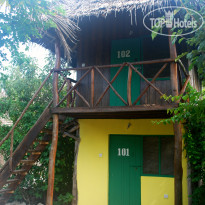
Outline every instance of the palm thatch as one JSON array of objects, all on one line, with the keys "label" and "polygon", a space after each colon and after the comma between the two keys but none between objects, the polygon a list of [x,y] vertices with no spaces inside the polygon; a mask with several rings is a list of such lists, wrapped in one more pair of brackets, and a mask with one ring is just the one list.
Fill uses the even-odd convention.
[{"label": "palm thatch", "polygon": [[[98,16],[96,17],[102,16],[106,17],[109,13],[114,12],[116,13],[122,11],[126,11],[130,12],[132,18],[133,9],[135,12],[135,20],[137,16],[137,10],[140,8],[145,12],[150,10],[154,8],[163,6],[170,5],[171,0],[59,0],[55,1],[55,5],[57,4],[64,9],[66,14],[66,18],[58,15],[52,16],[48,16],[56,25],[56,32],[61,42],[61,44],[64,48],[64,52],[68,60],[70,60],[70,54],[71,50],[67,42],[67,38],[68,39],[73,42],[76,42],[75,35],[75,31],[78,30],[77,24],[73,22],[80,19],[86,16]],[[176,3],[180,0],[174,0]]]},{"label": "palm thatch", "polygon": [[[79,29],[76,22],[86,16],[97,16],[97,17],[101,16],[106,17],[109,13],[113,12],[117,13],[118,12],[125,11],[130,12],[131,19],[134,10],[135,20],[137,17],[137,9],[142,9],[143,13],[149,11],[157,7],[167,6],[171,4],[171,2],[175,2],[176,5],[180,0],[57,0],[54,4],[62,7],[65,11],[65,17],[57,14],[53,16],[46,16],[50,19],[56,24],[56,34],[60,40],[61,44],[64,48],[64,53],[68,60],[71,60],[70,54],[71,50],[67,40],[72,42],[76,42],[75,31]],[[51,33],[46,33],[49,35]],[[132,18],[131,21],[132,23]]]},{"label": "palm thatch", "polygon": [[75,36],[75,31],[79,29],[75,22],[72,20],[63,16],[57,14],[55,15],[47,15],[47,18],[50,19],[55,23],[56,27],[55,32],[57,35],[60,41],[60,42],[64,49],[64,58],[68,58],[67,59],[69,62],[71,59],[71,49],[69,45],[68,44],[68,40],[75,44],[77,40]]},{"label": "palm thatch", "polygon": [[144,11],[154,9],[152,8],[170,5],[171,1],[176,3],[181,0],[128,0],[59,0],[59,2],[63,7],[66,11],[68,17],[78,18],[86,16],[93,16],[91,15],[98,16],[104,16],[106,17],[109,13],[114,12],[119,12],[125,10],[131,12],[140,8]]}]

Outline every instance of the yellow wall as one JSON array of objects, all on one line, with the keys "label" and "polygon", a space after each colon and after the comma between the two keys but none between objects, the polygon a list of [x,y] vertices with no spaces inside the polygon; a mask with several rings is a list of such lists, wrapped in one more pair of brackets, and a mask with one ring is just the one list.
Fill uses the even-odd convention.
[{"label": "yellow wall", "polygon": [[[143,177],[142,175],[141,180],[141,204],[144,205],[174,205],[174,180],[173,178],[165,177]],[[164,198],[165,193],[167,196],[168,194],[168,198]]]},{"label": "yellow wall", "polygon": [[[79,120],[80,126],[80,135],[81,139],[78,158],[77,175],[78,185],[79,201],[78,205],[108,205],[108,162],[109,156],[108,151],[109,135],[111,134],[154,135],[173,135],[173,129],[172,125],[157,125],[152,123],[153,120],[121,120],[113,119],[105,120],[101,119],[97,120],[96,119],[88,120],[82,119]],[[147,201],[150,197],[150,193],[155,200],[161,202],[156,205],[164,205],[168,204],[172,205],[174,196],[174,178],[156,177],[141,177],[141,185],[142,205],[151,205],[151,203]],[[187,194],[186,189],[186,175],[183,182],[184,192],[184,203]],[[160,190],[161,192],[156,195],[152,192],[149,191],[149,188],[153,186],[155,183],[155,191]],[[168,199],[164,199],[164,194],[169,194]],[[184,160],[183,165],[186,166],[186,162]],[[184,205],[188,205],[185,202]]]}]

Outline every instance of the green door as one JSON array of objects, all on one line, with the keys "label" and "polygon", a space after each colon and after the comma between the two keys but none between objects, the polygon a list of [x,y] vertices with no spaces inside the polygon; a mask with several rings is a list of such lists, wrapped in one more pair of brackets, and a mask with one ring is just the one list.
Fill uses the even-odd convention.
[{"label": "green door", "polygon": [[[112,41],[111,52],[111,64],[121,64],[124,62],[133,62],[140,61],[141,59],[141,43],[140,39],[123,39],[119,40],[114,40]],[[125,101],[127,102],[127,85],[128,71],[128,67],[124,67],[112,85]],[[132,75],[131,93],[132,103],[136,100],[140,93],[140,77],[133,70]],[[110,89],[110,106],[121,106],[125,105],[113,91],[114,90]],[[116,73],[119,68],[111,68],[111,73],[110,71],[111,79],[115,76]]]},{"label": "green door", "polygon": [[141,193],[140,189],[141,185],[140,181],[141,171],[141,164],[142,166],[141,157],[142,153],[140,143],[141,145],[141,138],[136,136],[114,135],[110,135],[109,154],[109,205],[141,205]]}]

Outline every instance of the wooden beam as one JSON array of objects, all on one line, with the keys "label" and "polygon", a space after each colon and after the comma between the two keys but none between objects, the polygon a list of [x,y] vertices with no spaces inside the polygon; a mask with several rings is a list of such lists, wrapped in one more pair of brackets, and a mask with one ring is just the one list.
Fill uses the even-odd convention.
[{"label": "wooden beam", "polygon": [[80,83],[85,77],[87,75],[88,75],[89,72],[91,72],[91,69],[90,69],[85,73],[84,74],[78,81],[69,91],[61,100],[56,106],[56,107],[60,106],[62,102],[66,99],[71,92],[77,88]]},{"label": "wooden beam", "polygon": [[72,108],[55,108],[51,109],[52,113],[56,113],[64,115],[67,115],[74,118],[81,119],[116,119],[131,119],[129,118],[138,119],[142,118],[145,119],[153,118],[151,119],[162,118],[167,118],[171,116],[167,113],[167,109],[173,108],[178,106],[178,104],[171,104],[169,105],[161,105],[163,106],[157,105],[147,105],[127,106],[107,107],[87,108],[88,107]]},{"label": "wooden beam", "polygon": [[179,94],[180,95],[182,95],[184,93],[188,83],[190,79],[190,76],[188,76]]},{"label": "wooden beam", "polygon": [[51,108],[51,112],[54,114],[66,114],[72,112],[72,113],[76,113],[83,112],[81,113],[88,112],[92,113],[99,112],[118,112],[123,111],[121,112],[128,111],[126,112],[132,111],[130,112],[137,111],[143,111],[160,110],[165,110],[178,107],[178,103],[174,104],[175,103],[168,105],[149,105],[143,104],[145,105],[127,106],[118,106],[100,107],[92,108],[92,109],[85,107],[66,108],[58,108],[60,107]]},{"label": "wooden beam", "polygon": [[64,132],[63,135],[63,137],[66,137],[67,136],[77,141],[80,141],[80,138],[73,135],[73,134],[66,132]]},{"label": "wooden beam", "polygon": [[88,107],[91,107],[87,100],[76,90],[74,90],[75,92],[82,100]]},{"label": "wooden beam", "polygon": [[[127,63],[123,63],[116,73],[112,80],[111,79],[110,84],[112,84],[115,80],[121,71]],[[105,89],[102,94],[98,99],[96,105],[95,103],[95,107],[99,104],[102,99],[109,89],[110,87],[110,85],[108,85]]]},{"label": "wooden beam", "polygon": [[[173,62],[170,65],[170,70],[171,84],[172,94],[173,96],[177,96],[178,94],[178,87],[177,72],[177,63]],[[169,42],[170,58],[172,59],[176,59],[177,57],[176,45],[174,44],[172,44],[171,36],[169,36]],[[172,33],[170,29],[169,30],[169,35],[173,34]]]},{"label": "wooden beam", "polygon": [[174,188],[175,194],[175,205],[182,205],[182,172],[183,174],[182,165],[182,138],[181,125],[177,123],[175,123],[174,126],[175,141],[174,158],[174,184],[175,190]]},{"label": "wooden beam", "polygon": [[183,71],[186,77],[189,75],[187,72],[185,67],[180,59],[179,59],[176,61],[180,64],[181,68]]},{"label": "wooden beam", "polygon": [[[59,118],[58,114],[53,114],[53,125],[52,138],[52,142],[49,157],[49,164],[48,179],[47,198],[46,205],[53,205],[53,193],[54,187],[55,169],[55,164],[57,148],[58,139],[59,123]],[[58,87],[58,74],[59,73],[55,72],[53,74],[53,104],[54,108],[59,102]],[[55,46],[56,60],[55,69],[60,69],[60,44],[58,40],[56,40]]]},{"label": "wooden beam", "polygon": [[[165,63],[162,67],[157,73],[154,77],[151,82],[153,84],[158,77],[166,67],[167,65],[167,63]],[[133,104],[134,105],[138,104],[137,103],[148,90],[150,86],[149,84],[141,93],[140,95]]]},{"label": "wooden beam", "polygon": [[80,128],[80,125],[78,123],[77,125],[71,128],[68,132],[70,133],[74,132]]},{"label": "wooden beam", "polygon": [[[155,60],[141,61],[130,63],[132,65],[146,65],[151,64],[166,63],[175,62],[175,59],[168,58],[166,59],[159,59]],[[61,69],[57,70],[55,69],[51,70],[52,72],[59,71],[65,71],[80,70],[85,70],[92,69],[93,66],[89,66],[87,67],[83,67],[73,68]],[[123,65],[121,64],[113,64],[111,65],[96,65],[96,67],[100,68],[98,69],[103,69],[107,68],[110,69],[108,68],[120,67]]]},{"label": "wooden beam", "polygon": [[133,65],[129,64],[130,67],[144,80],[145,80],[145,82],[156,90],[160,95],[161,96],[164,94],[152,83],[140,73],[137,69],[137,67],[136,69]]},{"label": "wooden beam", "polygon": [[102,77],[108,84],[110,87],[119,98],[125,105],[129,105],[127,103],[116,90],[108,80],[102,73],[98,68],[98,67],[95,66],[95,68]]}]

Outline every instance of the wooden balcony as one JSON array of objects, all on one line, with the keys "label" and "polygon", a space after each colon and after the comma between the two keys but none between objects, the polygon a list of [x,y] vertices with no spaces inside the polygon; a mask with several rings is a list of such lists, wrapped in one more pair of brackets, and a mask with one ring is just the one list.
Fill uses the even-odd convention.
[{"label": "wooden balcony", "polygon": [[[177,103],[166,101],[161,97],[164,95],[171,95],[175,93],[179,95],[183,94],[188,83],[189,77],[181,61],[176,62],[172,59],[160,59],[162,60],[143,61],[130,63],[126,62],[122,64],[93,66],[79,68],[63,69],[55,69],[51,72],[57,72],[63,77],[64,82],[60,89],[60,92],[66,84],[67,86],[67,91],[56,106],[52,108],[52,113],[68,115],[77,118],[153,118],[164,118],[168,117],[167,113],[167,109],[177,106]],[[161,65],[152,79],[145,77],[139,67],[145,65],[153,65],[152,64]],[[173,76],[163,81],[157,81],[160,77],[161,73],[165,71],[165,69],[170,69],[172,63],[177,67],[177,74],[172,80]],[[126,90],[123,96],[115,86],[115,82],[122,71],[126,71],[126,75],[120,83],[122,83]],[[133,74],[139,76],[140,82],[140,90],[137,96],[133,94],[135,87],[133,87],[132,78]],[[81,77],[76,81],[66,77],[67,72],[73,71],[73,70],[81,73]],[[111,105],[110,100],[111,96],[118,99],[121,104]],[[175,92],[172,92],[172,81],[177,83]],[[115,69],[115,74],[111,77],[110,73],[111,69]]]}]

